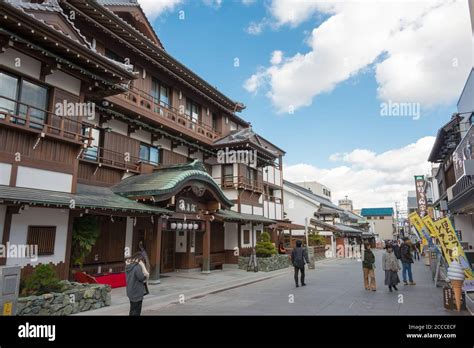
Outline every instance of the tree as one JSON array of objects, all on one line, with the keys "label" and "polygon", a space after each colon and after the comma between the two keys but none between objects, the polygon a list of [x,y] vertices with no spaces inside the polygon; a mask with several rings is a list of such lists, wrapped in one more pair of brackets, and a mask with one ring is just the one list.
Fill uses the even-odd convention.
[{"label": "tree", "polygon": [[267,232],[263,232],[260,237],[259,239],[260,239],[256,244],[255,250],[258,257],[271,257],[271,256],[276,254],[278,252],[277,251],[271,240],[270,234]]},{"label": "tree", "polygon": [[78,218],[74,220],[72,240],[72,263],[82,268],[83,263],[85,258],[89,255],[98,238],[100,234],[100,225],[97,217],[93,216],[85,216],[87,217]]}]

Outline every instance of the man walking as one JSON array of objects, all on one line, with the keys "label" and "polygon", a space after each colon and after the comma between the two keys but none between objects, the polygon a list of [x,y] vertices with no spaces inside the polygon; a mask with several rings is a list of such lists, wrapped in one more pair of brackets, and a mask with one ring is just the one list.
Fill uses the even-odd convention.
[{"label": "man walking", "polygon": [[363,268],[364,284],[366,290],[376,291],[375,268],[375,256],[372,251],[370,243],[366,243],[365,246],[363,258],[362,263]]},{"label": "man walking", "polygon": [[[409,238],[406,237],[402,240],[404,241],[400,249],[401,255],[402,269],[402,273],[404,284],[406,285],[410,284],[411,285],[415,285],[417,284],[413,281],[412,270],[411,266],[414,262],[413,260],[412,251],[411,253],[412,247],[411,242]],[[407,281],[407,274],[408,276],[409,284]]]},{"label": "man walking", "polygon": [[399,240],[395,240],[394,242],[393,240],[392,246],[393,252],[397,259],[401,260],[401,253],[400,249]]},{"label": "man walking", "polygon": [[301,285],[304,286],[306,285],[304,281],[305,279],[305,263],[309,263],[309,259],[305,248],[303,248],[301,240],[296,240],[296,248],[294,248],[291,254],[291,260],[294,267],[294,276],[296,287],[299,287],[298,278],[298,273],[301,272]]}]

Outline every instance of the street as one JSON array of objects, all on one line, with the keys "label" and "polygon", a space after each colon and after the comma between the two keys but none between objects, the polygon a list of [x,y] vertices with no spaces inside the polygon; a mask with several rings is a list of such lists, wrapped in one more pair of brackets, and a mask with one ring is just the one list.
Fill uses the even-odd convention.
[{"label": "street", "polygon": [[[448,311],[443,308],[442,288],[436,288],[432,282],[429,268],[420,261],[415,261],[413,268],[414,281],[418,284],[414,286],[406,286],[399,283],[399,291],[391,293],[383,283],[384,273],[380,266],[383,251],[375,250],[377,270],[376,268],[377,292],[364,290],[361,261],[349,259],[331,259],[316,263],[316,270],[306,271],[306,287],[294,288],[293,268],[281,276],[229,290],[211,294],[180,303],[172,304],[157,310],[144,310],[143,315],[457,315],[456,311]],[[466,316],[468,312],[460,312]]]}]

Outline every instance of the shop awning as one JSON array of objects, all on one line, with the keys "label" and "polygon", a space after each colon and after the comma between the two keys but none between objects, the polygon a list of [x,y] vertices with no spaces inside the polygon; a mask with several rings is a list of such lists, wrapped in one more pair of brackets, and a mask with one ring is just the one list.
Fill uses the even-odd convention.
[{"label": "shop awning", "polygon": [[77,188],[78,193],[74,194],[54,191],[0,185],[0,200],[11,203],[25,204],[57,207],[70,208],[72,202],[76,209],[104,209],[121,212],[129,212],[153,214],[172,214],[172,212],[163,208],[142,204],[115,194],[108,187],[101,187],[79,184]]},{"label": "shop awning", "polygon": [[315,226],[320,227],[326,230],[334,232],[337,232],[346,236],[361,236],[363,232],[363,231],[360,230],[350,226],[338,223],[330,224],[319,220],[313,219],[312,218],[309,222]]},{"label": "shop awning", "polygon": [[113,192],[122,196],[134,199],[148,197],[153,197],[156,201],[161,201],[179,193],[184,187],[194,185],[204,187],[212,192],[214,195],[224,207],[230,207],[234,204],[228,199],[212,177],[208,174],[201,161],[196,160],[191,163],[170,166],[158,169],[152,173],[133,176],[125,179],[111,188]]},{"label": "shop awning", "polygon": [[222,219],[225,221],[240,222],[245,223],[249,222],[260,223],[266,225],[276,224],[276,221],[267,218],[263,216],[250,214],[240,213],[230,210],[218,210],[214,215],[218,218]]}]

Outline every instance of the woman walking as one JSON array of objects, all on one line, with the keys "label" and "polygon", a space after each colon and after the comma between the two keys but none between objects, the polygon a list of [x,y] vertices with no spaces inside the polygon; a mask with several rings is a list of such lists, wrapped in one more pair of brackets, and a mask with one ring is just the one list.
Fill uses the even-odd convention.
[{"label": "woman walking", "polygon": [[365,247],[362,265],[363,265],[364,283],[365,289],[368,290],[376,291],[375,270],[375,257],[371,249],[371,245],[367,243],[363,246]]},{"label": "woman walking", "polygon": [[385,283],[388,287],[390,292],[393,292],[392,288],[398,291],[398,289],[396,285],[400,283],[399,277],[398,276],[398,272],[400,269],[399,261],[394,253],[392,247],[389,243],[386,248],[386,252],[382,255],[382,266],[385,273]]},{"label": "woman walking", "polygon": [[147,293],[146,282],[149,276],[149,274],[144,263],[145,261],[142,253],[138,252],[130,258],[126,260],[126,265],[125,269],[126,277],[126,292],[130,302],[130,309],[129,316],[140,316],[142,307],[143,297]]}]

